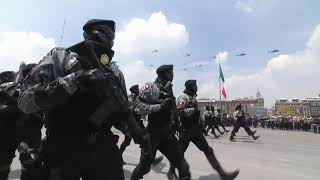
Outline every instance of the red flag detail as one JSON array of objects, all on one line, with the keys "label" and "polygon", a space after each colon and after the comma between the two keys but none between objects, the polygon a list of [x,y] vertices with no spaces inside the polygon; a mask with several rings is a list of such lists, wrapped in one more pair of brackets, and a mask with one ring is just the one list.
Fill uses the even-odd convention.
[{"label": "red flag detail", "polygon": [[222,91],[222,95],[225,97],[223,98],[227,98],[227,94],[225,88],[223,86]]}]

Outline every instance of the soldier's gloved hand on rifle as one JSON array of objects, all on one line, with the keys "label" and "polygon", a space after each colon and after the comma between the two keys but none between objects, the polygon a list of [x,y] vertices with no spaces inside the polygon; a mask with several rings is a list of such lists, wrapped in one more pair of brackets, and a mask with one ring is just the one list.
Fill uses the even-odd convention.
[{"label": "soldier's gloved hand on rifle", "polygon": [[95,87],[103,85],[103,83],[106,79],[106,76],[102,70],[98,69],[91,69],[93,70],[79,71],[76,73],[76,77],[80,85],[80,89],[82,86],[87,87]]},{"label": "soldier's gloved hand on rifle", "polygon": [[168,110],[172,109],[173,105],[173,100],[170,98],[166,98],[161,104],[161,109],[164,110]]},{"label": "soldier's gloved hand on rifle", "polygon": [[43,159],[43,157],[41,156],[39,151],[35,149],[29,147],[25,142],[21,142],[18,147],[18,150],[20,154],[20,158],[19,158],[24,167],[25,168],[29,168],[36,165],[36,163],[40,163]]}]

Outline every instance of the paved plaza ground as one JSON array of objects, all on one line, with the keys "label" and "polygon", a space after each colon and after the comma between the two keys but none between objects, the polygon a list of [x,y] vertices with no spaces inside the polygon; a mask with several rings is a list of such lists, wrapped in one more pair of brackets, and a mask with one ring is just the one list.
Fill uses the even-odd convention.
[{"label": "paved plaza ground", "polygon": [[[257,134],[261,135],[261,138],[255,141],[248,137],[243,129],[240,129],[235,142],[230,142],[228,138],[230,134],[224,135],[218,139],[211,137],[207,137],[208,142],[213,148],[218,158],[226,170],[240,169],[240,173],[237,179],[240,180],[320,180],[320,134],[315,134],[310,132],[271,130],[267,130],[259,128]],[[204,154],[197,149],[192,143],[185,155],[188,162],[189,162],[192,174],[192,179],[201,180],[219,180],[217,173],[212,169],[206,160]],[[133,144],[127,148],[124,154],[124,158],[127,163],[124,167],[126,179],[130,178],[131,173],[138,162],[140,154],[139,146]],[[147,180],[165,180],[169,165],[166,159],[161,163],[152,169],[150,173],[143,178]],[[20,172],[20,165],[16,158],[15,160],[9,180],[18,179]],[[119,143],[121,143],[123,136],[121,135]],[[114,132],[118,134],[122,134],[117,131]],[[157,156],[161,155],[158,152]]]}]

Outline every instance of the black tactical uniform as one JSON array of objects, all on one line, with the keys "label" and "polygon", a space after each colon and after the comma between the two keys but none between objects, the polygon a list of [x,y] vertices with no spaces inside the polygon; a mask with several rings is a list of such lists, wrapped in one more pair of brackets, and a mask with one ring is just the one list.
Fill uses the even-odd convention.
[{"label": "black tactical uniform", "polygon": [[[200,112],[198,108],[198,103],[196,99],[196,95],[197,89],[196,80],[187,80],[185,84],[186,89],[184,90],[184,94],[178,97],[177,102],[177,107],[181,121],[182,125],[182,131],[180,135],[179,141],[182,145],[183,153],[187,150],[190,142],[194,143],[197,147],[200,150],[204,153],[207,159],[211,165],[219,174],[223,180],[230,180],[234,179],[238,175],[239,171],[237,170],[231,173],[224,171],[220,164],[216,158],[213,150],[208,144],[203,134],[202,133],[200,123],[199,124],[200,118]],[[171,179],[172,176],[169,174],[173,174],[174,170],[174,166],[171,166],[168,174],[168,178]]]},{"label": "black tactical uniform", "polygon": [[224,133],[228,133],[230,131],[226,129],[222,121],[223,116],[221,119],[221,110],[219,109],[217,109],[217,112],[216,110],[215,115],[217,126],[221,126],[224,130]]},{"label": "black tactical uniform", "polygon": [[207,116],[208,120],[208,126],[206,130],[207,132],[208,133],[211,128],[211,132],[216,138],[220,137],[220,135],[216,135],[215,130],[216,128],[218,132],[222,135],[225,133],[223,132],[221,132],[218,125],[218,120],[216,116],[215,115],[215,111],[213,105],[210,110],[206,116]]},{"label": "black tactical uniform", "polygon": [[0,98],[1,102],[0,107],[0,180],[7,180],[13,158],[15,157],[15,152],[17,145],[18,147],[20,136],[19,138],[20,130],[16,124],[15,120],[17,119],[16,115],[17,109],[15,103],[10,101],[11,103],[5,101],[11,100],[6,98],[7,94],[6,89],[8,85],[12,84],[14,77],[14,72],[10,71],[5,71],[0,74],[1,91]]},{"label": "black tactical uniform", "polygon": [[[0,157],[1,161],[7,158],[7,167],[10,167],[12,161],[15,156],[15,152],[20,142],[24,142],[28,144],[32,148],[39,148],[41,140],[41,130],[43,122],[40,115],[32,114],[27,115],[22,112],[17,106],[17,102],[22,81],[27,75],[30,71],[36,64],[26,64],[22,63],[14,81],[15,82],[9,82],[1,85],[1,106],[2,106],[0,114],[1,114],[0,137]],[[21,180],[36,180],[35,169],[25,168],[22,162],[22,169]],[[5,178],[6,175],[0,175],[1,178]],[[1,162],[0,167],[3,166]]]},{"label": "black tactical uniform", "polygon": [[240,103],[236,108],[236,113],[235,111],[234,115],[237,120],[235,124],[230,137],[230,141],[234,141],[234,137],[236,133],[237,133],[241,126],[242,127],[243,127],[249,136],[252,136],[254,140],[258,139],[259,137],[260,136],[255,136],[256,131],[251,131],[246,121],[245,116],[245,115],[242,109],[242,105]]},{"label": "black tactical uniform", "polygon": [[122,160],[120,152],[117,146],[118,137],[111,132],[111,126],[124,119],[136,134],[132,134],[142,136],[141,128],[139,129],[130,112],[128,100],[126,92],[124,79],[122,73],[114,62],[110,62],[114,53],[112,50],[115,28],[115,22],[107,20],[89,20],[83,28],[85,40],[67,49],[61,48],[55,48],[48,53],[40,62],[33,71],[25,85],[24,89],[19,100],[19,108],[28,113],[32,113],[41,110],[47,110],[48,132],[47,140],[44,145],[44,153],[49,170],[49,180],[76,180],[81,178],[85,180],[111,179],[124,180],[124,175],[122,167]]},{"label": "black tactical uniform", "polygon": [[141,88],[139,96],[139,102],[135,110],[137,114],[144,115],[148,114],[148,125],[146,129],[151,141],[151,152],[145,152],[142,148],[140,160],[138,166],[134,170],[131,177],[131,180],[135,180],[142,179],[144,175],[150,171],[150,167],[155,157],[157,150],[164,154],[170,162],[175,165],[179,171],[180,179],[190,179],[189,165],[184,158],[183,153],[180,149],[179,143],[174,135],[175,131],[171,129],[173,123],[172,112],[175,108],[175,104],[171,84],[173,77],[173,65],[162,65],[157,70],[158,77],[154,83],[147,83]]},{"label": "black tactical uniform", "polygon": [[[134,109],[137,103],[137,98],[139,94],[139,89],[138,85],[135,85],[131,87],[130,88],[131,96],[130,94],[128,101],[129,99],[130,108],[133,109]],[[128,145],[129,146],[132,139],[132,137],[129,131],[127,126],[124,126],[123,133],[125,136],[125,137],[121,145],[120,146],[120,151],[122,155],[125,150]],[[143,122],[140,115],[134,113],[135,121],[136,119],[137,123],[141,129],[145,129]]]}]

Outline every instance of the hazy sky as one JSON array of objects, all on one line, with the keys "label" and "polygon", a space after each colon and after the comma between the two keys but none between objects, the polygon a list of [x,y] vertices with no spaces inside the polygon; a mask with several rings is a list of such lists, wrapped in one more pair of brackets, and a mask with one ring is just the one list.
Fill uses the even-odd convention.
[{"label": "hazy sky", "polygon": [[[32,62],[40,60],[53,46],[62,46],[67,47],[82,40],[82,25],[91,18],[111,19],[116,21],[117,27],[115,46],[116,55],[113,59],[118,62],[125,74],[128,87],[138,82],[141,86],[145,81],[152,81],[155,76],[155,68],[162,64],[170,63],[175,65],[175,92],[177,96],[183,89],[184,81],[191,78],[198,80],[199,88],[199,97],[218,98],[218,66],[211,58],[220,53],[226,81],[225,85],[229,98],[247,97],[254,96],[258,88],[266,100],[266,106],[271,107],[275,100],[283,97],[290,98],[296,97],[303,98],[319,95],[320,91],[320,29],[320,1],[316,0],[201,0],[138,0],[116,1],[96,0],[86,1],[82,0],[24,1],[11,0],[1,2],[0,13],[0,70],[17,69],[20,61]],[[267,50],[280,49],[279,53],[270,54]],[[246,56],[235,56],[245,52]],[[158,52],[152,53],[155,48]]]}]

